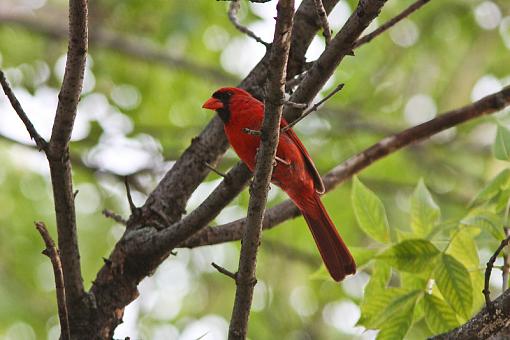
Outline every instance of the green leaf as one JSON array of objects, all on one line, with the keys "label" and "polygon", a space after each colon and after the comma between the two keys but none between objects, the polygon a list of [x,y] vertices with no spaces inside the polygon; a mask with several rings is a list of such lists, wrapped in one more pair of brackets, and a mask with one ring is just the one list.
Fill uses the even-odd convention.
[{"label": "green leaf", "polygon": [[440,210],[438,206],[434,201],[430,193],[424,183],[422,178],[416,187],[411,199],[411,227],[417,236],[421,237],[425,237],[438,222],[440,217]]},{"label": "green leaf", "polygon": [[370,279],[364,289],[364,298],[368,299],[371,295],[376,294],[386,289],[388,283],[391,277],[391,267],[387,261],[379,260],[375,260],[372,266],[372,273]]},{"label": "green leaf", "polygon": [[408,331],[412,323],[413,319],[414,309],[414,304],[408,308],[404,309],[399,313],[391,318],[381,327],[379,332],[376,337],[377,340],[394,340],[403,339]]},{"label": "green leaf", "polygon": [[423,299],[424,305],[424,311],[425,321],[431,331],[435,334],[439,334],[445,332],[458,326],[459,324],[455,312],[451,308],[445,301],[434,295],[430,294],[425,294]]},{"label": "green leaf", "polygon": [[505,237],[502,226],[503,226],[502,218],[500,216],[489,211],[475,211],[460,221],[460,223],[466,226],[479,228],[488,232],[492,234],[495,239],[500,240],[504,239]]},{"label": "green leaf", "polygon": [[480,232],[480,228],[471,228],[463,227],[454,233],[447,249],[446,253],[454,257],[465,266],[470,270],[477,270],[480,264],[477,247],[474,239]]},{"label": "green leaf", "polygon": [[496,137],[493,146],[493,152],[496,159],[507,161],[510,160],[510,130],[503,126],[498,124]]},{"label": "green leaf", "polygon": [[510,183],[510,169],[505,169],[499,173],[499,174],[486,184],[484,188],[478,193],[470,204],[470,206],[478,205],[486,202],[490,200],[498,194],[502,189],[506,189]]},{"label": "green leaf", "polygon": [[378,251],[375,249],[371,249],[364,247],[357,247],[349,246],[349,249],[355,260],[356,265],[358,268],[366,264],[371,260],[374,259],[375,255]]},{"label": "green leaf", "polygon": [[442,254],[439,261],[437,263],[434,275],[439,290],[445,299],[449,304],[458,314],[467,319],[471,313],[473,301],[473,295],[471,279],[468,271],[463,264],[450,255],[446,254]]},{"label": "green leaf", "polygon": [[[399,316],[403,311],[407,311],[406,315],[409,314],[409,310],[412,310],[416,304],[417,300],[423,291],[419,290],[411,290],[399,288],[388,288],[379,294],[373,295],[369,301],[363,306],[362,304],[362,315],[358,323],[363,325],[368,328],[375,329],[380,328],[393,318]],[[410,316],[412,321],[412,313]]]},{"label": "green leaf", "polygon": [[434,259],[440,252],[430,241],[422,239],[412,239],[403,241],[393,246],[380,255],[379,254],[378,258],[387,260],[391,265],[398,269],[403,271],[416,273],[421,272],[428,266],[432,265]]},{"label": "green leaf", "polygon": [[369,236],[382,243],[388,243],[390,239],[389,236],[389,226],[385,210],[381,200],[356,177],[354,177],[351,195],[353,209],[358,223],[361,229]]}]

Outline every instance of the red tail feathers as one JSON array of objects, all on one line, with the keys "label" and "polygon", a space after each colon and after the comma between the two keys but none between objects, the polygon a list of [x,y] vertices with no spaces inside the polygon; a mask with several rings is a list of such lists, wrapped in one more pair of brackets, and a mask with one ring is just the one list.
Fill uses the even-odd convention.
[{"label": "red tail feathers", "polygon": [[336,229],[325,209],[318,195],[315,195],[314,199],[306,203],[306,209],[302,209],[303,215],[311,231],[326,267],[335,281],[339,281],[343,280],[345,276],[356,272],[356,266],[353,257],[342,239]]}]

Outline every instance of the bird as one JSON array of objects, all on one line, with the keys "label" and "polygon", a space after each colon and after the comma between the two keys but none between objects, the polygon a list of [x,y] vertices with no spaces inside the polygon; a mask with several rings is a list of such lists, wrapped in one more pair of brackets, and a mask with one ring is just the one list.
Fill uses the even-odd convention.
[{"label": "bird", "polygon": [[[281,131],[278,143],[271,181],[285,192],[299,209],[304,217],[315,241],[324,263],[332,278],[337,282],[342,281],[347,275],[356,273],[356,264],[348,248],[342,239],[321,201],[320,195],[326,191],[321,177],[308,152],[294,131],[290,128]],[[210,98],[203,104],[203,108],[216,111],[224,125],[224,131],[230,144],[239,157],[253,173],[256,163],[256,154],[260,144],[260,135],[248,131],[260,131],[264,116],[264,104],[243,89],[234,87],[223,87],[214,92]],[[287,121],[282,117],[280,124],[281,130],[288,125]]]}]

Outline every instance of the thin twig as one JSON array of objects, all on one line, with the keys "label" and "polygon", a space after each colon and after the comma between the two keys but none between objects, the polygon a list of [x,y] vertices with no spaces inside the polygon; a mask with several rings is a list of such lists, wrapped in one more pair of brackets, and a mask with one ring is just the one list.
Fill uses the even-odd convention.
[{"label": "thin twig", "polygon": [[487,307],[491,307],[491,303],[489,285],[490,278],[493,267],[496,260],[503,248],[509,244],[510,240],[510,236],[503,240],[502,240],[500,244],[493,255],[491,257],[487,263],[485,273],[485,279],[483,292],[485,299]]},{"label": "thin twig", "polygon": [[125,178],[124,176],[124,181],[126,192],[127,197],[130,208],[130,210],[132,214],[136,214],[138,210],[138,209],[134,203],[132,198],[131,193],[128,177],[127,175]]},{"label": "thin twig", "polygon": [[430,1],[431,0],[418,0],[412,4],[399,14],[388,21],[378,28],[372,32],[362,37],[355,42],[353,48],[356,48],[360,46],[369,42],[379,35],[386,31],[402,20],[407,17],[414,12]]},{"label": "thin twig", "polygon": [[227,174],[223,173],[218,170],[213,166],[207,162],[205,162],[206,167],[208,168],[215,173],[220,176],[224,178],[227,178]]},{"label": "thin twig", "polygon": [[112,219],[116,222],[123,225],[127,225],[127,220],[125,219],[120,215],[108,209],[103,209],[102,212],[103,215],[108,218]]},{"label": "thin twig", "polygon": [[[504,263],[502,269],[502,292],[503,292],[508,289],[509,276],[510,272],[510,252],[507,248],[506,252],[503,257],[504,261]],[[504,229],[505,234],[508,239],[510,236],[510,228],[509,228],[505,226]]]},{"label": "thin twig", "polygon": [[229,19],[234,26],[241,32],[247,35],[252,38],[256,41],[262,44],[268,49],[271,45],[263,40],[252,31],[248,28],[242,25],[239,21],[237,17],[240,7],[240,1],[238,0],[233,0],[230,4],[228,12],[228,15]]},{"label": "thin twig", "polygon": [[332,91],[321,100],[313,105],[313,106],[306,110],[295,120],[289,124],[287,126],[283,127],[281,131],[284,132],[288,130],[294,126],[302,120],[311,113],[317,110],[324,103],[332,97],[344,87],[344,84],[340,83],[342,84],[337,85]]},{"label": "thin twig", "polygon": [[282,115],[287,63],[290,48],[294,9],[294,0],[279,0],[277,7],[277,15],[273,42],[269,62],[271,66],[266,84],[266,92],[264,116],[261,129],[268,138],[262,138],[256,158],[253,183],[250,188],[250,197],[247,216],[246,229],[241,246],[239,268],[236,277],[236,293],[229,330],[229,340],[246,339],[248,324],[254,289],[256,282],[256,262],[262,228],[263,217],[273,168],[273,164],[279,137],[279,128]]},{"label": "thin twig", "polygon": [[4,72],[0,69],[0,82],[2,87],[5,94],[8,98],[13,108],[16,112],[24,124],[30,136],[35,142],[39,150],[43,150],[46,151],[48,143],[41,137],[24,111],[21,105],[14,94],[7,81]]},{"label": "thin twig", "polygon": [[63,340],[67,340],[71,339],[66,299],[66,295],[61,261],[59,252],[44,223],[42,222],[36,222],[35,225],[43,240],[46,247],[42,253],[47,256],[48,256],[51,261],[53,269],[55,280],[56,291],[58,311],[61,329],[61,336]]},{"label": "thin twig", "polygon": [[230,271],[221,266],[217,265],[216,263],[212,262],[211,265],[219,272],[231,278],[235,281],[237,280],[236,275],[237,277],[237,274]]},{"label": "thin twig", "polygon": [[330,28],[327,16],[322,0],[314,0],[315,4],[315,7],[323,29],[323,34],[325,38],[326,47],[328,46],[331,41],[331,34],[332,32]]}]

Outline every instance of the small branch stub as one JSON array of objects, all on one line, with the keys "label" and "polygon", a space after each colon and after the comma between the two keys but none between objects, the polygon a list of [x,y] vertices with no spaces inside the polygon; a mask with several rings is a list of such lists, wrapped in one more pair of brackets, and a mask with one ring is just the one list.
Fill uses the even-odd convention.
[{"label": "small branch stub", "polygon": [[231,278],[235,281],[237,282],[237,273],[234,273],[219,265],[213,262],[210,264],[219,272]]}]

